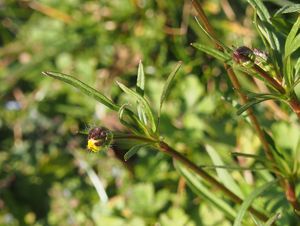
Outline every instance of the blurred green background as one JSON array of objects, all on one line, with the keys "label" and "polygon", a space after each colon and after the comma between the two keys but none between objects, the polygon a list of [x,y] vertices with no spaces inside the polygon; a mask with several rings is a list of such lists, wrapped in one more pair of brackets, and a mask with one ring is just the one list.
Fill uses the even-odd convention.
[{"label": "blurred green background", "polygon": [[[126,225],[130,226],[157,225],[167,226],[226,225],[232,225],[215,207],[193,193],[174,169],[172,161],[161,153],[141,151],[131,161],[123,163],[121,147],[114,147],[106,153],[91,154],[86,149],[86,137],[77,132],[99,124],[115,130],[125,130],[118,122],[117,115],[69,86],[41,75],[42,71],[56,71],[72,75],[101,91],[118,103],[126,103],[130,101],[115,85],[116,79],[131,87],[135,85],[138,61],[143,60],[146,76],[146,93],[154,109],[158,110],[160,94],[165,80],[177,61],[182,60],[183,66],[179,73],[170,96],[163,109],[161,125],[162,134],[168,142],[191,158],[197,164],[212,163],[204,148],[204,143],[214,145],[226,165],[235,161],[228,153],[233,150],[254,153],[260,151],[260,143],[245,118],[236,114],[237,99],[220,63],[216,60],[195,50],[189,43],[194,42],[209,43],[193,18],[195,14],[189,0],[92,0],[88,1],[72,0],[51,0],[29,1],[5,0],[0,2],[0,225],[96,225],[111,226]],[[208,0],[203,2],[204,9],[223,42],[232,45],[262,46],[252,26],[253,9],[244,1]],[[282,110],[281,115],[265,105],[259,105],[256,110],[262,123],[270,129],[281,147],[288,150],[293,148],[299,136],[299,125],[287,122],[289,112]],[[246,192],[260,182],[251,174],[247,176],[240,172],[232,172],[234,177]],[[251,88],[248,81],[244,78],[243,84]],[[277,6],[270,4],[270,9]],[[296,120],[293,115],[290,120]]]}]

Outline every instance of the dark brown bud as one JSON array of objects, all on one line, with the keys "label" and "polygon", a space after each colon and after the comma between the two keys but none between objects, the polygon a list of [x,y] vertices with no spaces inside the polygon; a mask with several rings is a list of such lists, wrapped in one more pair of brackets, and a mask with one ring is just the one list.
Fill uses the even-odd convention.
[{"label": "dark brown bud", "polygon": [[88,134],[88,143],[87,147],[90,151],[97,152],[108,147],[111,143],[113,138],[113,135],[111,131],[104,127],[95,127],[91,129]]},{"label": "dark brown bud", "polygon": [[253,51],[249,48],[245,46],[242,46],[240,47],[235,50],[234,49],[233,55],[233,59],[238,63],[243,63],[248,61],[251,60],[251,56],[253,55]]}]

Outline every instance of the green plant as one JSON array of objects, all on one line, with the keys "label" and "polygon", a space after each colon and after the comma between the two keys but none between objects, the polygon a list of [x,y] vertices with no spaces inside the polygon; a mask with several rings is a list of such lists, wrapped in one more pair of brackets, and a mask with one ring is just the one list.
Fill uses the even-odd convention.
[{"label": "green plant", "polygon": [[[163,104],[169,94],[176,74],[182,63],[178,63],[170,74],[163,89],[160,100],[158,113],[155,114],[145,95],[145,77],[142,63],[139,64],[136,86],[136,90],[130,89],[121,83],[117,82],[122,91],[135,100],[132,105],[125,104],[121,105],[116,104],[100,92],[94,89],[72,76],[53,72],[44,72],[45,75],[58,79],[70,84],[103,104],[111,110],[118,113],[120,122],[132,133],[111,132],[113,141],[116,145],[120,142],[129,142],[131,147],[124,157],[126,161],[142,148],[160,151],[170,156],[180,164],[176,165],[179,171],[186,179],[194,191],[217,205],[226,215],[230,219],[235,219],[235,225],[240,225],[247,209],[254,217],[253,221],[257,222],[255,218],[264,221],[266,225],[271,225],[278,217],[278,213],[270,219],[251,205],[255,198],[272,185],[279,183],[285,193],[287,199],[292,206],[296,215],[299,215],[300,209],[296,193],[296,186],[299,179],[299,144],[292,156],[276,147],[276,143],[269,133],[268,129],[261,126],[252,109],[254,105],[267,100],[274,100],[287,103],[300,119],[300,107],[295,90],[299,80],[299,61],[295,54],[299,46],[300,34],[298,34],[300,22],[299,15],[288,34],[277,32],[282,30],[275,22],[285,13],[294,13],[299,10],[297,5],[286,6],[281,9],[272,17],[260,0],[249,1],[257,11],[254,22],[269,54],[268,56],[262,51],[246,47],[232,48],[227,46],[217,39],[213,30],[205,15],[201,6],[196,0],[192,2],[198,13],[199,24],[202,30],[214,44],[215,48],[196,43],[192,45],[222,61],[234,88],[241,97],[242,105],[236,113],[241,114],[246,110],[265,151],[265,156],[239,153],[234,153],[235,156],[251,158],[261,163],[264,169],[275,175],[275,180],[258,189],[243,202],[242,195],[236,195],[240,192],[231,177],[227,172],[231,166],[225,166],[212,149],[210,153],[215,164],[211,166],[198,166],[178,151],[171,147],[164,139],[160,131],[160,117]],[[241,86],[236,75],[236,70],[241,72],[262,80],[270,92],[266,93],[247,91]],[[228,203],[214,199],[200,182],[202,180],[220,190],[233,202],[237,204],[243,203],[242,209],[238,212],[231,208]],[[220,182],[204,170],[209,167],[216,169],[219,177],[226,176],[231,182],[226,185],[226,181]],[[93,141],[89,140],[94,151],[98,152],[103,143],[100,138]],[[241,167],[235,167],[239,170],[246,170]],[[250,170],[260,170],[257,168],[250,168]],[[279,44],[284,42],[284,48]],[[207,146],[207,150],[211,149]]]}]

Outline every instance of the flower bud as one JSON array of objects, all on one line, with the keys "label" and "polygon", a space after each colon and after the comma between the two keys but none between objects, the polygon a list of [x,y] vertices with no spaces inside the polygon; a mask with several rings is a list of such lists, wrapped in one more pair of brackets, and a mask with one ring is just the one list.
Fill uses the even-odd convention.
[{"label": "flower bud", "polygon": [[253,66],[254,61],[255,57],[252,50],[249,48],[245,46],[242,46],[238,48],[233,52],[233,59],[238,63],[246,67],[250,67]]},{"label": "flower bud", "polygon": [[88,142],[87,146],[88,150],[92,151],[93,152],[99,152],[99,151],[107,149],[111,144],[113,139],[113,135],[111,131],[104,127],[95,127],[91,129],[90,128],[88,135]]}]

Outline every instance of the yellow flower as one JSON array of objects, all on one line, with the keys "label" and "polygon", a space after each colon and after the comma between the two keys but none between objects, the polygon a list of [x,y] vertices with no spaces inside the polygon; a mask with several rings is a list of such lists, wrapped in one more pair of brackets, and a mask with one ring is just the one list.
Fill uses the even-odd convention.
[{"label": "yellow flower", "polygon": [[88,150],[89,150],[96,153],[97,152],[108,149],[111,143],[112,143],[113,135],[111,131],[104,127],[95,127],[90,130],[88,134],[88,139],[87,146]]}]

